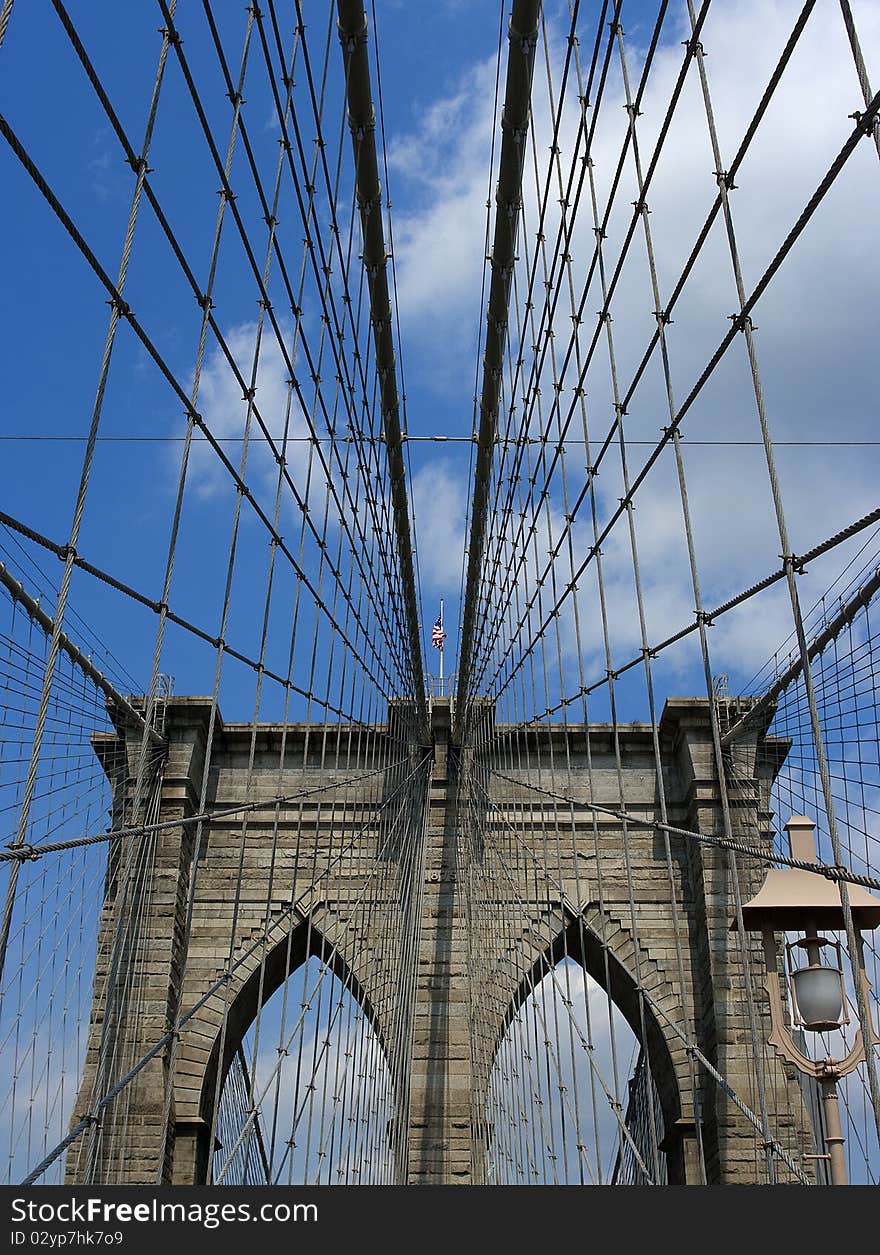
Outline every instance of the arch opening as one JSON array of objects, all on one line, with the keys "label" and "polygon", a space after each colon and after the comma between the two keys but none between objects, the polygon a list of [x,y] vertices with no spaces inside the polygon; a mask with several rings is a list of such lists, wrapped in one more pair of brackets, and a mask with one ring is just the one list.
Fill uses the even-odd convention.
[{"label": "arch opening", "polygon": [[648,1005],[639,1006],[638,989],[626,966],[605,948],[592,930],[575,925],[562,934],[521,981],[494,1047],[487,1089],[486,1111],[487,1181],[493,1184],[664,1184],[678,1179],[682,1171],[677,1154],[668,1159],[669,1137],[681,1114],[679,1086],[667,1043]]},{"label": "arch opening", "polygon": [[[252,973],[229,1008],[226,1032],[218,1035],[204,1082],[202,1103],[205,1126],[213,1129],[213,1153],[206,1152],[202,1180],[224,1185],[327,1184],[381,1184],[393,1181],[395,1166],[392,1142],[397,1108],[396,1088],[375,1011],[353,971],[315,928],[301,925],[291,938],[275,947],[261,970]],[[223,1062],[218,1100],[216,1078],[222,1038]]]}]

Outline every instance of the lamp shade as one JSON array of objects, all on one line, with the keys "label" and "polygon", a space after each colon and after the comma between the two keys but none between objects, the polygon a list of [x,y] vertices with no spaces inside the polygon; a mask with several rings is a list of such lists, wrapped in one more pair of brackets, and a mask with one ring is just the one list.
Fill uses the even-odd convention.
[{"label": "lamp shade", "polygon": [[840,971],[836,968],[827,966],[810,966],[794,971],[791,976],[792,986],[799,1016],[806,1028],[812,1031],[827,1031],[838,1027],[842,1021],[843,1003]]},{"label": "lamp shade", "polygon": [[[844,916],[838,884],[819,873],[797,868],[769,870],[760,891],[741,908],[745,930],[801,931],[808,922],[826,930],[843,930]],[[848,895],[854,927],[860,931],[880,927],[880,900],[859,885],[849,884]],[[785,826],[790,836],[793,857],[808,863],[816,863],[815,826],[807,817],[793,816]],[[735,918],[730,927],[736,929]]]}]

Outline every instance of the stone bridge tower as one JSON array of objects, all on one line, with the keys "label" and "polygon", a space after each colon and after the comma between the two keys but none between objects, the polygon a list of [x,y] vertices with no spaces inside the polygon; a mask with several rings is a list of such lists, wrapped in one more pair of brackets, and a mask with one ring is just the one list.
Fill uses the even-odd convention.
[{"label": "stone bridge tower", "polygon": [[[449,698],[432,702],[429,762],[402,822],[408,831],[392,849],[382,840],[381,801],[410,766],[397,764],[374,781],[386,727],[361,742],[355,728],[330,729],[337,752],[327,753],[327,725],[259,725],[255,740],[250,726],[215,719],[206,809],[216,815],[203,829],[191,920],[186,917],[195,823],[159,830],[149,853],[150,896],[138,937],[125,954],[114,950],[115,892],[111,887],[103,904],[87,1061],[73,1121],[85,1114],[114,1076],[96,1076],[111,1035],[118,1060],[138,1060],[163,1036],[181,1009],[193,1008],[174,1046],[174,1091],[166,1092],[170,1045],[152,1056],[127,1089],[124,1146],[116,1135],[112,1106],[81,1153],[68,1159],[68,1179],[142,1183],[163,1182],[186,1185],[205,1181],[212,1100],[259,1007],[310,954],[321,956],[345,977],[384,1042],[401,1033],[410,1037],[408,1073],[393,1078],[398,1093],[397,1178],[412,1183],[481,1183],[486,1171],[485,1099],[491,1059],[475,1053],[470,1021],[469,946],[457,798],[469,755],[453,743]],[[745,1019],[738,936],[731,929],[728,857],[718,848],[672,837],[676,907],[670,906],[666,849],[656,829],[629,829],[629,853],[638,929],[634,937],[620,821],[607,813],[597,819],[604,894],[596,896],[596,826],[586,801],[620,809],[610,726],[568,724],[533,732],[567,762],[572,813],[570,851],[556,898],[535,893],[533,876],[522,877],[523,924],[516,954],[489,943],[479,957],[496,974],[494,1002],[485,1009],[500,1037],[528,990],[530,977],[565,952],[578,957],[634,1026],[639,1016],[637,971],[647,998],[648,1047],[662,1115],[662,1143],[670,1182],[698,1183],[694,1102],[699,1106],[706,1174],[718,1183],[754,1181],[757,1133],[730,1089],[755,1111],[755,1065]],[[659,727],[669,823],[704,833],[721,832],[708,704],[701,699],[669,699]],[[174,698],[168,702],[165,729],[169,746],[155,811],[160,821],[182,821],[197,814],[211,709],[207,698]],[[770,840],[769,790],[788,747],[767,737],[764,726],[738,744],[734,822],[750,839]],[[408,1023],[394,1023],[400,954],[374,922],[352,924],[350,905],[368,876],[377,874],[390,910],[409,902],[401,926],[418,944]],[[650,725],[617,725],[627,812],[656,820],[658,793]],[[784,1129],[803,1152],[811,1148],[797,1082],[774,1062],[766,1101],[775,1137]],[[115,763],[124,744],[128,764],[112,782],[118,822],[132,787],[140,736],[122,729],[95,742],[103,763]],[[527,778],[492,786],[498,823],[510,806],[527,845],[545,819],[524,804]],[[404,868],[399,844],[424,834],[423,857]],[[673,939],[676,923],[686,948],[685,988],[681,986]],[[741,896],[753,893],[762,875],[739,864]],[[685,1040],[688,1023],[704,1063],[692,1068]],[[345,862],[334,867],[334,852],[359,834]],[[592,756],[591,796],[583,748],[589,734]],[[273,804],[274,799],[300,793],[298,802]],[[716,1085],[706,1065],[727,1083]]]}]

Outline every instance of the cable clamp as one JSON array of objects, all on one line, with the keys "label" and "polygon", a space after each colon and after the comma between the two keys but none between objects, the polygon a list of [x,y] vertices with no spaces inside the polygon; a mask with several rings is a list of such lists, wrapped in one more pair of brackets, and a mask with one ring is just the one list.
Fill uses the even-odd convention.
[{"label": "cable clamp", "polygon": [[737,314],[728,315],[729,320],[732,321],[734,330],[744,332],[747,328],[750,333],[756,329],[749,314],[745,312],[741,312]]},{"label": "cable clamp", "polygon": [[783,572],[787,573],[790,569],[798,574],[806,574],[806,569],[803,564],[804,559],[799,559],[794,553],[780,553],[779,557],[783,567]]},{"label": "cable clamp", "polygon": [[864,113],[857,110],[850,114],[849,117],[856,122],[856,129],[861,131],[863,135],[868,135],[880,125],[880,115],[876,111],[873,115],[869,113]]},{"label": "cable clamp", "polygon": [[690,38],[692,39],[682,41],[682,45],[686,48],[688,56],[695,57],[698,53],[704,57],[707,55],[701,41],[695,37]]},{"label": "cable clamp", "polygon": [[139,176],[143,174],[144,176],[153,172],[153,168],[148,166],[145,156],[135,157],[126,158],[127,163],[135,174]]},{"label": "cable clamp", "polygon": [[733,181],[733,176],[724,170],[715,170],[713,173],[719,186],[729,190],[736,190],[737,186]]},{"label": "cable clamp", "polygon": [[7,844],[6,848],[19,862],[32,861],[38,859],[40,855],[32,844],[28,844],[16,845],[12,842]]}]

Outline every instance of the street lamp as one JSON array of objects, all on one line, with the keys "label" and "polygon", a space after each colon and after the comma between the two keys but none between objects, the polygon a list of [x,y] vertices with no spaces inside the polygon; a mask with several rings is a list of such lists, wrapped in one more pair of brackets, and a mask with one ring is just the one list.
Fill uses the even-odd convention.
[{"label": "street lamp", "polygon": [[[849,1021],[840,943],[818,931],[842,931],[845,925],[838,883],[812,872],[795,868],[770,869],[758,894],[741,908],[745,930],[762,932],[765,967],[764,984],[770,999],[771,1033],[768,1040],[780,1056],[819,1082],[823,1103],[827,1156],[830,1163],[832,1185],[848,1183],[836,1083],[865,1060],[866,1054],[861,1028],[857,1032],[851,1049],[844,1059],[812,1059],[796,1046],[790,1029],[819,1033],[841,1028]],[[861,931],[880,927],[880,899],[853,884],[848,886],[852,920],[856,938],[858,978],[867,1008],[870,987],[865,970]],[[808,817],[794,816],[786,824],[793,860],[817,864],[815,825]],[[789,985],[792,1024],[787,1025],[778,968],[777,933],[800,934],[784,946],[784,973]],[[880,1038],[871,1024],[873,1038]]]}]

